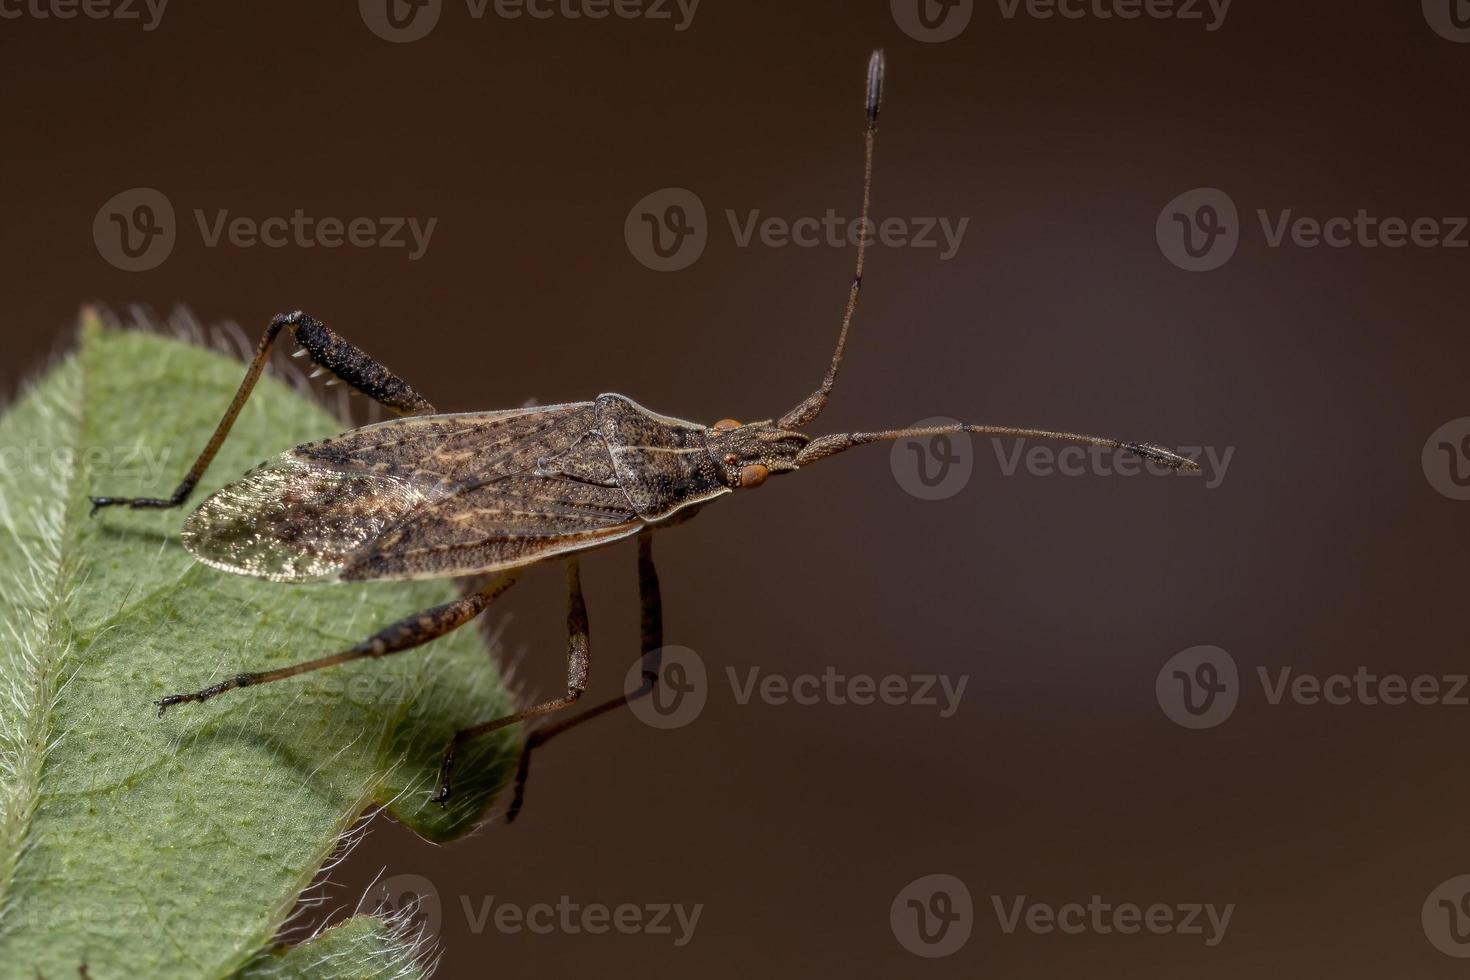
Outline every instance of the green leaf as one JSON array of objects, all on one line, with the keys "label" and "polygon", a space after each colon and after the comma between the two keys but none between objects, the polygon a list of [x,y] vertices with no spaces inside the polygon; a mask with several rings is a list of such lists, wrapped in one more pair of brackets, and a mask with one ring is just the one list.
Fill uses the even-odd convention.
[{"label": "green leaf", "polygon": [[[390,622],[455,596],[451,582],[287,586],[226,575],[196,563],[177,542],[182,512],[114,511],[89,519],[87,494],[167,493],[204,443],[244,372],[239,360],[151,332],[106,330],[93,318],[83,324],[80,348],[33,386],[0,420],[0,977],[71,976],[84,961],[94,977],[229,977],[269,945],[298,897],[359,815],[378,804],[428,839],[447,840],[472,828],[514,762],[510,739],[484,741],[457,767],[456,796],[447,811],[428,803],[440,751],[456,727],[505,713],[508,701],[478,630],[469,626],[420,650],[341,666],[156,715],[150,702],[241,671],[283,665],[344,648]],[[196,500],[272,454],[340,429],[333,417],[283,382],[266,377],[249,401]]]},{"label": "green leaf", "polygon": [[239,980],[418,980],[428,975],[421,963],[421,948],[418,940],[402,922],[387,922],[375,915],[358,915],[296,947],[279,949],[260,955],[238,974]]}]

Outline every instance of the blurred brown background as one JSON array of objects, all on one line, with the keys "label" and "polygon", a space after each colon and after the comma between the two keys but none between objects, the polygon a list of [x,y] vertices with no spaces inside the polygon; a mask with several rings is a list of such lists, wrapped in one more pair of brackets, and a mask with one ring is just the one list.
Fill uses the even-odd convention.
[{"label": "blurred brown background", "polygon": [[[383,821],[337,873],[326,911],[350,908],[374,879],[427,882],[441,910],[442,976],[1180,976],[1460,976],[1464,965],[1434,948],[1420,913],[1442,882],[1470,871],[1462,750],[1470,709],[1450,705],[1272,704],[1256,673],[1448,675],[1465,672],[1466,504],[1436,491],[1420,461],[1431,432],[1469,412],[1464,247],[1271,247],[1257,215],[1435,218],[1470,215],[1462,103],[1470,58],[1445,5],[1239,3],[1197,18],[1041,18],[1003,2],[928,8],[931,22],[970,16],[953,40],[925,44],[906,4],[710,0],[665,19],[483,16],[449,0],[424,38],[391,44],[368,27],[383,7],[259,1],[169,5],[158,22],[20,17],[0,20],[6,88],[1,164],[5,388],[32,372],[87,299],[237,320],[254,335],[276,311],[304,307],[378,355],[447,411],[625,393],[659,411],[703,421],[779,415],[816,385],[830,353],[853,250],[738,244],[725,217],[855,215],[859,187],[861,70],[871,47],[885,46],[891,68],[876,167],[877,217],[970,219],[959,249],[877,247],[836,400],[815,431],[909,423],[931,415],[1073,428],[1235,452],[1222,480],[1005,473],[989,441],[976,441],[969,485],[939,502],[906,493],[885,447],[860,450],[728,502],[658,539],[668,642],[698,650],[710,672],[709,704],[693,725],[663,733],[623,712],[542,751],[522,819],[438,849]],[[924,705],[738,704],[725,668],[783,675],[970,675],[952,718]],[[206,245],[193,211],[259,218],[307,215],[437,218],[421,259],[400,248]],[[1234,904],[1225,936],[1004,931],[994,907],[1028,903]],[[485,902],[525,907],[566,897],[580,905],[703,904],[693,937],[476,929]],[[617,692],[638,640],[632,544],[593,554],[584,569],[593,632],[594,698]],[[1219,188],[1239,207],[1238,251],[1217,271],[1183,272],[1162,251],[1154,226],[1171,198],[1197,187]],[[633,204],[664,187],[689,188],[708,210],[708,247],[688,269],[653,272],[632,255],[623,228]],[[909,882],[940,872],[963,880],[975,904],[969,943],[940,960],[913,956],[890,928],[890,906]],[[1238,707],[1221,725],[1192,731],[1169,720],[1154,687],[1171,656],[1202,644],[1223,647],[1239,666]],[[547,568],[506,596],[504,643],[542,694],[560,689],[563,643],[560,574]],[[148,272],[117,269],[93,237],[94,217],[112,196],[139,186],[161,190],[177,214],[173,252]]]}]

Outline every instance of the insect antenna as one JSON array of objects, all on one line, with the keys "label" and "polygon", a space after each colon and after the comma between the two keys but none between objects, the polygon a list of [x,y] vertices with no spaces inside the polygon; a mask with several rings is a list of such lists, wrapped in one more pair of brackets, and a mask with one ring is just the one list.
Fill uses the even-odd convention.
[{"label": "insect antenna", "polygon": [[1199,471],[1198,463],[1163,447],[1147,443],[1130,442],[1087,434],[1005,426],[959,423],[951,425],[825,435],[812,440],[796,455],[795,462],[799,467],[859,445],[909,438],[962,433],[1065,441],[1129,452],[1146,460],[1160,463],[1174,469],[1192,472]]},{"label": "insect antenna", "polygon": [[819,388],[779,420],[778,426],[783,429],[799,428],[816,419],[828,402],[843,357],[850,324],[854,314],[862,284],[866,249],[872,234],[870,211],[874,147],[885,69],[884,52],[880,48],[872,53],[868,65],[865,93],[866,120],[863,187],[856,264],[836,346],[829,368]]}]

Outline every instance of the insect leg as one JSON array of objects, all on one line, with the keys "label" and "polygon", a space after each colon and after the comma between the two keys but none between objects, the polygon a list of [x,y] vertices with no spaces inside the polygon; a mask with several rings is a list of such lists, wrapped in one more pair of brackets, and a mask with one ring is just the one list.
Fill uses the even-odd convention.
[{"label": "insect leg", "polygon": [[611,699],[531,734],[522,751],[512,801],[506,813],[507,822],[513,822],[522,808],[532,753],[554,737],[584,722],[651,694],[657,684],[662,663],[663,630],[661,592],[651,550],[652,533],[646,532],[639,535],[638,567],[641,605],[641,642],[642,684],[637,690]]},{"label": "insect leg", "polygon": [[398,414],[431,414],[434,407],[412,388],[363,351],[341,338],[318,320],[299,310],[273,318],[261,340],[234,397],[203,450],[172,494],[166,498],[132,498],[92,497],[92,515],[109,506],[155,509],[179,507],[187,500],[219,450],[268,362],[271,350],[283,330],[289,330],[292,337],[319,366]]},{"label": "insect leg", "polygon": [[581,587],[579,563],[575,557],[568,560],[568,608],[567,687],[564,695],[520,711],[462,729],[450,740],[441,763],[438,792],[430,800],[446,806],[451,794],[451,775],[458,746],[520,721],[559,710],[576,702],[587,686],[590,665],[589,658],[588,621]]},{"label": "insect leg", "polygon": [[517,580],[520,571],[514,570],[503,574],[487,585],[450,602],[396,622],[347,650],[331,655],[268,671],[239,674],[193,693],[170,695],[156,702],[160,716],[169,708],[184,703],[201,703],[231,690],[272,682],[367,657],[383,657],[420,646],[448,633],[470,621]]}]

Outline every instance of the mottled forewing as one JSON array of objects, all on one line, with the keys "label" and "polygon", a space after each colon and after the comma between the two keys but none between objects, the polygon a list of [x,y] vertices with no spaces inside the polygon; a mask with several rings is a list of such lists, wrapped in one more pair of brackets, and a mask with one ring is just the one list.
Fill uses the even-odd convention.
[{"label": "mottled forewing", "polygon": [[594,547],[634,533],[644,526],[620,489],[557,476],[516,473],[458,491],[426,505],[370,543],[340,571],[344,580],[421,578],[471,574],[519,566],[558,554]]},{"label": "mottled forewing", "polygon": [[371,472],[405,479],[423,487],[460,488],[497,475],[534,470],[542,459],[562,454],[595,425],[594,403],[582,402],[495,412],[440,415],[390,420],[356,429],[319,443],[307,444],[292,451],[299,458],[342,472]]},{"label": "mottled forewing", "polygon": [[183,545],[203,563],[233,573],[281,581],[299,581],[335,575],[350,556],[429,498],[423,489],[406,479],[378,474],[341,472],[310,463],[288,452],[211,496],[186,520],[182,534]]},{"label": "mottled forewing", "polygon": [[404,418],[368,426],[289,451],[206,500],[186,522],[182,539],[190,551],[204,563],[239,574],[290,581],[337,576],[362,553],[372,553],[377,540],[431,503],[500,478],[535,471],[543,461],[563,458],[595,424],[592,402],[498,412]]}]

